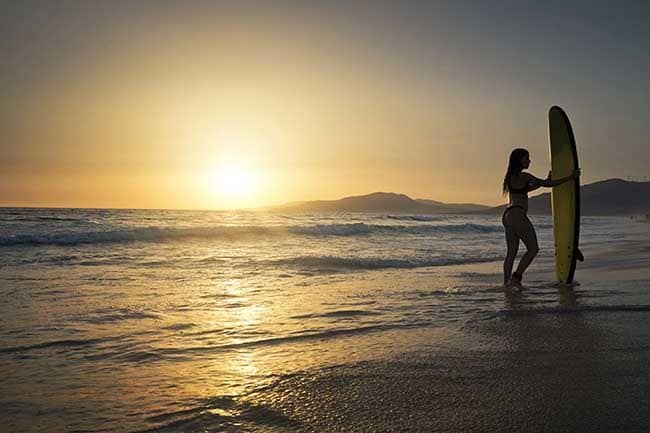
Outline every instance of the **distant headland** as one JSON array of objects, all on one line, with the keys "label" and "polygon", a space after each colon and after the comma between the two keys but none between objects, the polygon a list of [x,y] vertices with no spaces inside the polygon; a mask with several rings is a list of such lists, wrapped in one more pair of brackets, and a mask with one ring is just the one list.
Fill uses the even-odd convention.
[{"label": "distant headland", "polygon": [[[495,207],[470,203],[444,203],[439,201],[423,199],[415,199],[403,194],[384,192],[376,192],[365,195],[351,196],[336,200],[325,200],[294,202],[266,208],[270,212],[380,212],[430,214],[489,214],[502,212],[506,204]],[[637,182],[618,179],[608,179],[581,186],[581,215],[640,215],[650,214],[650,182]],[[529,198],[529,214],[551,214],[550,191]]]}]

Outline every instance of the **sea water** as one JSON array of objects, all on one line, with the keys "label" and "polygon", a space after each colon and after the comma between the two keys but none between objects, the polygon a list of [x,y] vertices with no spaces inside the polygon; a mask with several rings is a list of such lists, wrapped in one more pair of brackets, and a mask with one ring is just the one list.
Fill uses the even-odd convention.
[{"label": "sea water", "polygon": [[525,277],[530,289],[522,294],[503,292],[501,264],[506,247],[499,215],[406,215],[379,213],[280,214],[276,213],[148,210],[40,209],[0,208],[0,418],[8,431],[175,431],[179,421],[188,417],[210,418],[218,428],[235,431],[275,427],[263,410],[245,405],[246,394],[272,383],[275,378],[338,364],[392,356],[429,346],[470,321],[488,320],[495,315],[547,310],[558,311],[647,308],[646,277],[628,270],[647,265],[650,226],[621,217],[582,217],[581,248],[588,261],[575,274],[581,285],[566,293],[553,286],[552,225],[548,216],[532,216],[540,242],[540,254]]}]

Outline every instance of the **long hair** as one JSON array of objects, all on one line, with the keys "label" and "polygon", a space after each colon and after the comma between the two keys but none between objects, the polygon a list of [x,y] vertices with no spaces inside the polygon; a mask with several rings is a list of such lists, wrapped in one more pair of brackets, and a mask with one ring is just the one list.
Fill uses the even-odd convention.
[{"label": "long hair", "polygon": [[523,169],[521,162],[524,157],[529,156],[528,150],[521,148],[515,148],[511,153],[509,159],[508,167],[504,177],[503,184],[503,194],[505,195],[509,190],[509,186],[512,175],[520,173]]}]

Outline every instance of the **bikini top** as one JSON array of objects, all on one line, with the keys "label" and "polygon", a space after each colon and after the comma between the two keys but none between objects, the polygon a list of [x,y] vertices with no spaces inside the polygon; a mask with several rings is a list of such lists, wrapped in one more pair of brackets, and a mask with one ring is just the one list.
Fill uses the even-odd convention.
[{"label": "bikini top", "polygon": [[514,188],[511,183],[509,181],[508,188],[509,193],[516,193],[514,194],[521,193],[526,193],[529,191],[528,186],[529,188],[529,184],[526,184],[526,186],[521,188]]}]

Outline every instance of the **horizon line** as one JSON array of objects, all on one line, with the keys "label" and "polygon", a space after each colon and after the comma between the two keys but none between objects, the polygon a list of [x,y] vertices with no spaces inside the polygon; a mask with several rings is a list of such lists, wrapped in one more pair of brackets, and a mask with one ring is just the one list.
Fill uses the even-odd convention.
[{"label": "horizon line", "polygon": [[[148,210],[171,211],[189,211],[222,212],[245,211],[254,211],[259,212],[269,208],[278,207],[295,203],[318,201],[335,201],[353,197],[361,197],[373,194],[381,193],[388,194],[403,195],[412,200],[426,200],[439,201],[434,199],[424,198],[414,198],[404,193],[377,191],[356,195],[347,195],[339,198],[331,199],[318,199],[296,200],[279,204],[252,207],[227,209],[207,208],[163,208],[131,207],[89,206],[91,207],[66,206],[64,205],[60,206],[16,205],[0,205],[0,209],[40,209],[97,210]],[[650,183],[649,181],[644,181],[628,180],[621,178],[615,177],[595,181],[580,186],[585,186],[601,182],[617,180],[629,183]],[[462,204],[469,205],[478,205],[490,208],[496,208],[503,205],[493,205],[469,202],[460,202],[456,203],[450,202],[439,202],[446,205]],[[541,192],[532,197],[543,194],[546,192]]]}]

